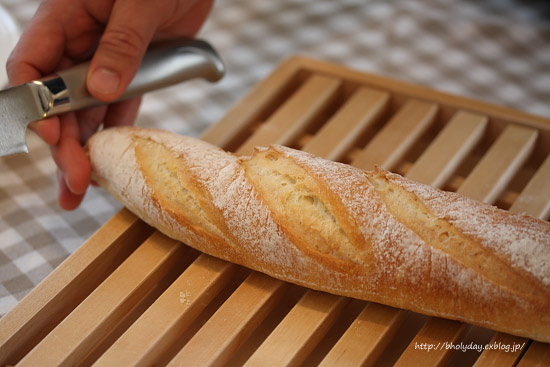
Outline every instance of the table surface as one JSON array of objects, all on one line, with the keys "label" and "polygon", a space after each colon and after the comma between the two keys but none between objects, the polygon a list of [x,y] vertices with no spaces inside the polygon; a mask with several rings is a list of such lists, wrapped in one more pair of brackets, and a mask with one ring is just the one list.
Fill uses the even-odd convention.
[{"label": "table surface", "polygon": [[[264,78],[281,62],[291,55],[299,54],[344,65],[351,68],[423,85],[444,91],[518,109],[533,114],[550,117],[550,1],[532,1],[527,4],[511,0],[467,1],[457,2],[450,0],[371,1],[363,0],[253,0],[218,0],[199,36],[210,41],[218,50],[226,63],[227,73],[220,83],[212,84],[202,81],[192,81],[149,94],[145,97],[136,125],[160,128],[192,136],[198,136],[218,120],[258,82]],[[57,204],[56,168],[49,155],[49,148],[30,132],[28,138],[30,154],[0,158],[0,316],[9,310],[122,207],[101,188],[90,188],[80,208],[70,212],[62,211]],[[28,24],[40,1],[34,0],[0,0],[0,4],[15,18],[22,29]]]}]

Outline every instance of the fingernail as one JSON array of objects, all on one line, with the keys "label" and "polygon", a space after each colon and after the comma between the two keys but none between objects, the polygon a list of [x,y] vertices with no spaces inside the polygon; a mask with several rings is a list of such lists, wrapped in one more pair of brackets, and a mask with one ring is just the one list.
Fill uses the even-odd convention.
[{"label": "fingernail", "polygon": [[111,94],[117,91],[120,83],[120,79],[119,75],[115,72],[111,70],[104,68],[97,68],[92,74],[89,80],[89,88],[99,93],[104,94]]},{"label": "fingernail", "polygon": [[69,184],[69,182],[68,178],[64,172],[58,169],[58,174],[59,184],[61,185],[65,184],[64,185],[71,193],[76,194]]}]

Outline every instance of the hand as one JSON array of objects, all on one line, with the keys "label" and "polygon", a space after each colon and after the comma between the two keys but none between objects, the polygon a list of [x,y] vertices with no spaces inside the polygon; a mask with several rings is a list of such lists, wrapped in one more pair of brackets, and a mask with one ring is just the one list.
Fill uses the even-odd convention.
[{"label": "hand", "polygon": [[[95,98],[108,102],[115,100],[123,93],[135,75],[145,52],[151,42],[193,36],[197,33],[209,13],[214,0],[43,0],[31,22],[24,32],[7,62],[7,70],[11,85],[18,85],[53,73],[92,58],[87,79],[87,88]],[[59,205],[68,211],[78,207],[91,181],[91,167],[82,147],[99,126],[130,125],[134,120],[141,100],[135,99],[114,104],[66,114],[32,123],[30,127],[51,147],[52,156],[58,167]]]}]

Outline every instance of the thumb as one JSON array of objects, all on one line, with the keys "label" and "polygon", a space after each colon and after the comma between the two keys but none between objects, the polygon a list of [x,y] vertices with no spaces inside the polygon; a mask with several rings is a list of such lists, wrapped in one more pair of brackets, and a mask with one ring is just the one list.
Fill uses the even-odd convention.
[{"label": "thumb", "polygon": [[91,61],[89,72],[87,78],[87,86],[89,91],[94,97],[107,102],[117,99],[129,85],[138,69],[145,52],[160,22],[157,10],[152,6],[155,2],[149,1],[121,0],[115,2],[104,32],[100,40],[96,51]]}]

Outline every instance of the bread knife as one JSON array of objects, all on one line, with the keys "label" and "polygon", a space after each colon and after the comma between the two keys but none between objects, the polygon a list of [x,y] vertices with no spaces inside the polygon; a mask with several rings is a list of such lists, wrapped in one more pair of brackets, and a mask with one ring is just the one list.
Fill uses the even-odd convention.
[{"label": "bread knife", "polygon": [[[66,112],[106,104],[92,97],[86,89],[86,78],[89,67],[89,61],[59,72],[54,75],[0,91],[0,157],[18,153],[29,153],[25,138],[26,130],[29,123]],[[165,43],[149,50],[144,57],[137,73],[127,89],[117,101],[139,96],[147,92],[165,87],[194,78],[202,78],[212,82],[218,81],[223,76],[225,69],[223,62],[214,48],[207,41],[196,39],[187,39],[176,42]]]}]

